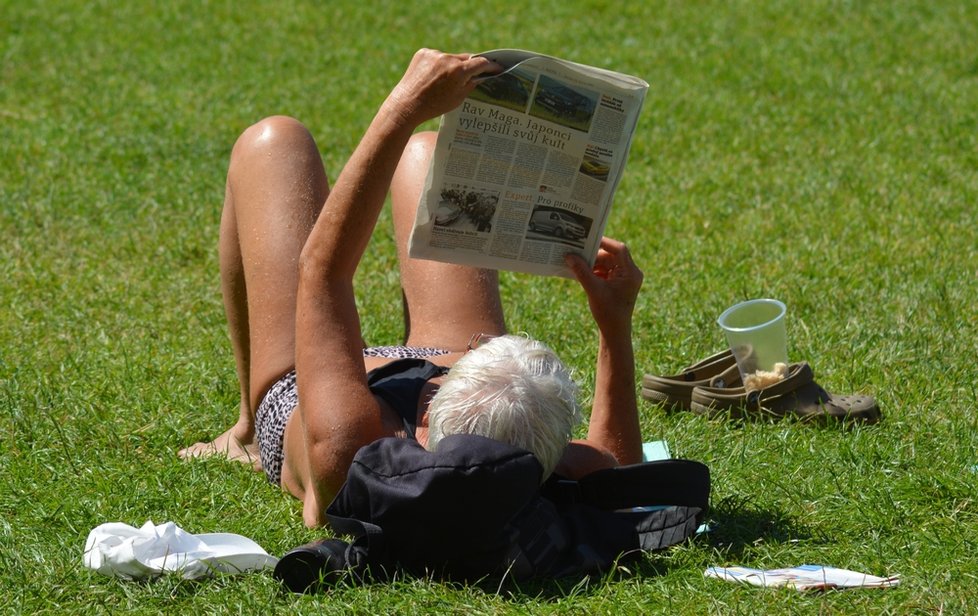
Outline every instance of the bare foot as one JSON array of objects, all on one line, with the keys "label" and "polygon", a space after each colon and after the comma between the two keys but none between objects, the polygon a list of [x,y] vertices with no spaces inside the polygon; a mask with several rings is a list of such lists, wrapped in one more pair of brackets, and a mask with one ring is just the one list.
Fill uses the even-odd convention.
[{"label": "bare foot", "polygon": [[241,428],[236,424],[210,442],[199,442],[178,451],[179,458],[186,459],[200,457],[208,457],[216,455],[223,455],[229,460],[251,465],[256,470],[261,470],[258,446],[254,440],[253,431]]}]

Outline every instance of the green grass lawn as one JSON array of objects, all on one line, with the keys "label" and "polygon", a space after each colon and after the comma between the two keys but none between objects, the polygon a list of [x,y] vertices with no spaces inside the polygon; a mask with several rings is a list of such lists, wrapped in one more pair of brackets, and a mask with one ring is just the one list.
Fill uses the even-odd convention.
[{"label": "green grass lawn", "polygon": [[[978,609],[978,418],[976,414],[978,125],[978,7],[974,2],[605,2],[329,2],[0,2],[0,611],[10,613],[324,613],[966,613]],[[322,534],[303,529],[299,504],[242,467],[217,461],[180,462],[176,449],[224,430],[235,414],[237,388],[219,293],[216,242],[227,157],[237,133],[263,116],[282,112],[304,120],[317,138],[333,177],[415,49],[424,46],[464,52],[516,46],[638,75],[652,84],[607,232],[628,242],[647,277],[635,319],[638,372],[670,373],[724,345],[714,318],[728,305],[749,297],[774,296],[787,303],[790,357],[813,363],[818,381],[832,391],[874,394],[884,410],[882,424],[846,430],[785,423],[737,425],[640,405],[644,438],[667,440],[674,454],[709,463],[714,479],[712,534],[580,585],[542,584],[505,592],[412,579],[300,598],[288,594],[268,575],[231,576],[195,583],[166,578],[153,583],[119,582],[81,568],[87,532],[102,522],[174,521],[190,532],[237,532],[277,554]],[[503,274],[510,328],[552,342],[590,390],[595,339],[581,292],[568,280]],[[738,564],[767,568],[815,562],[904,579],[898,588],[809,595],[736,586],[702,577],[707,566]],[[369,343],[398,342],[401,324],[389,217],[384,215],[363,267],[359,298]]]}]

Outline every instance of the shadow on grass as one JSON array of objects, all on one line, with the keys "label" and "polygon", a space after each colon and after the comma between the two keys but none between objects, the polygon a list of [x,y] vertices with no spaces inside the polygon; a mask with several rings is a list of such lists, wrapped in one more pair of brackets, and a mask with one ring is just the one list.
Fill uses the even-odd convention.
[{"label": "shadow on grass", "polygon": [[757,507],[748,499],[741,497],[728,497],[715,504],[708,517],[710,529],[705,538],[710,545],[722,551],[732,558],[740,556],[751,547],[763,543],[814,542],[819,544],[828,540],[824,535],[798,523],[780,511],[765,510]]},{"label": "shadow on grass", "polygon": [[529,599],[540,601],[553,601],[562,600],[572,597],[581,597],[600,592],[610,584],[632,579],[644,579],[665,576],[673,569],[681,566],[665,558],[644,558],[648,553],[636,552],[622,558],[612,569],[602,574],[564,578],[543,579],[514,582],[493,586],[486,584],[479,586],[484,592],[496,594],[508,601],[522,601]]}]

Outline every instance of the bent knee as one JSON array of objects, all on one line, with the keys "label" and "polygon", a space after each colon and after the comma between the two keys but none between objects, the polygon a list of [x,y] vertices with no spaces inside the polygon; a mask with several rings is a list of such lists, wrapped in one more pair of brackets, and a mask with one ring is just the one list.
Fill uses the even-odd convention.
[{"label": "bent knee", "polygon": [[427,156],[434,147],[438,133],[435,131],[422,131],[412,135],[405,149],[405,152],[416,156],[421,155]]},{"label": "bent knee", "polygon": [[399,162],[394,181],[410,181],[416,178],[419,174],[423,177],[427,171],[429,161],[433,152],[437,137],[437,133],[431,130],[413,134],[406,145]]},{"label": "bent knee", "polygon": [[304,124],[292,117],[280,115],[265,118],[248,127],[238,138],[232,150],[232,164],[245,157],[257,155],[264,156],[275,153],[294,152],[310,149],[318,153],[315,142],[311,134]]},{"label": "bent knee", "polygon": [[393,208],[395,215],[395,222],[400,219],[403,225],[413,224],[414,216],[418,201],[418,197],[424,184],[437,136],[436,132],[426,131],[412,135],[404,150],[392,179],[391,190]]}]

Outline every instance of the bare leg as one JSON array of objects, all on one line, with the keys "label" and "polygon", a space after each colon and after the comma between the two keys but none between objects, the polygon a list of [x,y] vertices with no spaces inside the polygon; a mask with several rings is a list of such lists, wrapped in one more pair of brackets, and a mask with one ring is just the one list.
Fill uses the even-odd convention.
[{"label": "bare leg", "polygon": [[230,428],[212,441],[197,443],[179,451],[181,458],[219,453],[233,460],[258,464],[254,414],[261,396],[275,380],[295,366],[295,310],[298,256],[329,192],[328,182],[316,144],[305,128],[293,119],[280,116],[266,119],[247,129],[237,141],[231,155],[220,237],[221,284],[241,393],[238,419]]},{"label": "bare leg", "polygon": [[248,325],[248,312],[245,276],[234,206],[229,183],[226,187],[224,207],[222,211],[219,244],[220,274],[222,294],[240,390],[239,415],[237,421],[227,430],[212,441],[197,443],[179,451],[181,457],[203,456],[222,453],[232,460],[253,464],[257,470],[260,466],[254,430],[254,411],[250,401],[250,341]]},{"label": "bare leg", "polygon": [[406,328],[406,344],[414,346],[431,346],[453,350],[463,350],[472,334],[481,333],[498,335],[506,332],[499,290],[498,275],[495,271],[409,258],[407,251],[407,243],[414,221],[419,197],[425,181],[428,165],[434,146],[436,134],[428,132],[415,135],[405,150],[391,186],[392,206],[404,304]]}]

